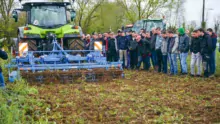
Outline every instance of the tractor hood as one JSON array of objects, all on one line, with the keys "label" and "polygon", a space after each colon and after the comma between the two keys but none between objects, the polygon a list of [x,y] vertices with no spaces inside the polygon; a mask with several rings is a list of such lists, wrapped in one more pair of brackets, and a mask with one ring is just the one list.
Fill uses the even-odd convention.
[{"label": "tractor hood", "polygon": [[67,25],[62,26],[58,28],[54,28],[46,29],[38,27],[33,25],[29,25],[25,27],[21,28],[23,29],[23,37],[21,38],[37,38],[42,39],[47,37],[45,36],[49,33],[52,33],[56,35],[58,39],[59,38],[71,38],[80,37],[81,28],[80,27],[67,24]]}]

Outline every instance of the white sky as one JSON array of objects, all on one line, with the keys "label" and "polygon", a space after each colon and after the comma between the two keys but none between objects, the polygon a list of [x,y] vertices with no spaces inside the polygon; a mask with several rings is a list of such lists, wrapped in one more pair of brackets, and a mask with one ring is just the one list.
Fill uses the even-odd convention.
[{"label": "white sky", "polygon": [[[184,6],[185,8],[185,18],[187,22],[189,22],[194,20],[198,23],[196,24],[199,25],[201,24],[202,14],[202,6],[203,0],[186,0],[186,2]],[[206,17],[205,15],[206,19],[208,17],[208,27],[213,27],[214,23],[214,17],[218,16],[219,14],[220,16],[220,0],[206,0],[206,13],[205,11]],[[29,1],[46,1],[44,0],[26,0]],[[17,1],[19,0],[14,0]],[[211,9],[213,10],[210,10]],[[207,15],[208,13],[208,16]]]},{"label": "white sky", "polygon": [[[199,25],[201,24],[202,14],[202,6],[203,0],[186,0],[185,7],[185,13],[186,21],[190,21],[194,20],[198,23],[196,24]],[[219,14],[220,16],[220,0],[206,0],[206,10],[205,14],[209,13],[208,14],[208,25],[209,27],[213,27],[214,23],[214,17],[218,16]],[[209,10],[212,9],[214,10]],[[205,17],[207,17],[206,15]]]}]

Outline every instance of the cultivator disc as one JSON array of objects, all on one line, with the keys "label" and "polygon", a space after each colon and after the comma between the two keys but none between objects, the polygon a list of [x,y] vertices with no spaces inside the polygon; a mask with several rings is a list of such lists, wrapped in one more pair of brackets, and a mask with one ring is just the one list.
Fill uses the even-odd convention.
[{"label": "cultivator disc", "polygon": [[34,72],[21,72],[21,74],[22,78],[26,79],[29,83],[67,83],[72,83],[89,82],[103,82],[108,81],[114,79],[118,79],[122,77],[123,73],[123,71],[118,69],[111,69],[107,70],[103,69],[95,69],[91,70],[78,70],[60,71],[52,71]]}]

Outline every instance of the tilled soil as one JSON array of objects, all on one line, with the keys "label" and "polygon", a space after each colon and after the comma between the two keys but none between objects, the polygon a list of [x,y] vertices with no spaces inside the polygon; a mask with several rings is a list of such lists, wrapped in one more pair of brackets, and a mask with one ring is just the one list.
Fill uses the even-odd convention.
[{"label": "tilled soil", "polygon": [[106,123],[110,124],[123,123],[135,123],[139,124],[144,123],[208,123],[220,123],[220,77],[210,78],[211,79],[199,78],[194,78],[187,76],[169,76],[152,72],[136,71],[125,71],[125,79],[118,79],[110,82],[94,83],[84,83],[56,84],[52,83],[35,86],[39,91],[38,95],[31,95],[40,102],[34,106],[34,114],[36,121],[39,115],[40,116],[52,122],[61,123]]}]

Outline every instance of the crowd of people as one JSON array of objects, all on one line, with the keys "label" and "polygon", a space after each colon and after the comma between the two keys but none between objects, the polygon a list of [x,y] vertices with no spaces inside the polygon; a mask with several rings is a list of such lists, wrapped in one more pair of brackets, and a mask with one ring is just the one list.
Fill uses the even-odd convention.
[{"label": "crowd of people", "polygon": [[[180,72],[183,76],[188,74],[188,68],[187,59],[189,54],[191,54],[190,67],[190,75],[194,77],[195,76],[201,77],[202,76],[207,77],[214,76],[216,69],[215,56],[216,50],[217,36],[210,27],[206,31],[202,28],[196,29],[190,34],[182,28],[180,28],[175,32],[171,30],[166,31],[162,31],[160,27],[157,27],[148,32],[143,29],[141,29],[139,33],[133,31],[125,32],[118,30],[117,34],[110,32],[102,34],[93,33],[92,35],[87,34],[82,37],[84,44],[85,50],[94,50],[94,42],[101,41],[103,46],[103,54],[107,57],[107,61],[111,62],[118,61],[118,60],[123,61],[123,68],[127,69],[136,70],[140,70],[143,62],[143,69],[147,71],[153,66],[154,71],[163,73],[171,75],[177,75],[179,71],[178,70],[178,64],[180,67]],[[204,74],[201,74],[203,70]],[[195,69],[197,71],[195,74]]]}]

